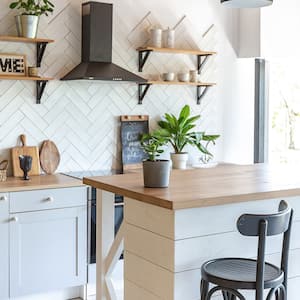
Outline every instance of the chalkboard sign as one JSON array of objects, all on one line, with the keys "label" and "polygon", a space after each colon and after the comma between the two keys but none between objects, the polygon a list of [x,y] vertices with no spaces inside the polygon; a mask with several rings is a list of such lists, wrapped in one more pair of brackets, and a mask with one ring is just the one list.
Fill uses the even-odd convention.
[{"label": "chalkboard sign", "polygon": [[142,160],[147,158],[146,154],[141,147],[140,143],[140,139],[141,135],[145,133],[149,133],[149,117],[144,115],[138,116],[121,116],[121,136],[122,152],[122,156],[123,170],[133,169],[141,167]]}]

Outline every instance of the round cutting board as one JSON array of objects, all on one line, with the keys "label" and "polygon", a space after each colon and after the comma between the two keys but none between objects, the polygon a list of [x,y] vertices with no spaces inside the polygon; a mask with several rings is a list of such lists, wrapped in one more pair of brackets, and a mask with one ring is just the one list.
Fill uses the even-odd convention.
[{"label": "round cutting board", "polygon": [[60,162],[60,155],[57,147],[53,141],[47,140],[43,142],[40,152],[40,162],[42,170],[47,174],[54,174]]}]

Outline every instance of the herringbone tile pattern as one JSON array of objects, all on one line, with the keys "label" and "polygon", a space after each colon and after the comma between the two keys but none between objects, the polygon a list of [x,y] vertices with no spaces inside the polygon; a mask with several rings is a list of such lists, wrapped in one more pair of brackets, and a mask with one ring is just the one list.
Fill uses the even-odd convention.
[{"label": "herringbone tile pattern", "polygon": [[[116,168],[120,166],[119,126],[118,116],[124,114],[148,114],[152,117],[151,127],[155,127],[155,121],[165,112],[177,112],[186,103],[190,104],[194,113],[202,113],[201,129],[208,129],[212,132],[219,132],[218,100],[216,96],[216,88],[210,90],[200,107],[195,104],[195,89],[191,87],[165,86],[156,86],[151,88],[142,105],[137,105],[137,88],[136,84],[80,81],[74,82],[62,82],[58,79],[80,62],[81,36],[81,0],[55,0],[56,8],[55,15],[48,18],[41,18],[39,36],[53,38],[56,42],[48,46],[40,74],[56,77],[55,81],[49,83],[43,96],[41,105],[35,105],[35,86],[34,82],[10,81],[0,81],[0,160],[9,156],[9,148],[16,145],[18,134],[25,133],[28,137],[28,143],[32,145],[41,143],[44,139],[51,139],[58,145],[62,158],[59,170],[66,171],[84,169]],[[117,0],[115,7],[113,61],[132,71],[137,72],[137,54],[135,48],[147,42],[147,30],[150,26],[159,24],[158,19],[163,20],[164,15],[157,12],[151,14],[140,23],[144,13],[145,1],[135,1],[135,11],[116,11],[121,0]],[[177,44],[183,47],[200,47],[210,50],[217,50],[219,38],[218,30],[212,30],[205,38],[201,38],[201,28],[197,30],[187,17],[177,30]],[[152,75],[169,71],[178,72],[195,68],[196,57],[153,54],[144,69],[144,75]],[[2,0],[0,4],[0,34],[15,34],[14,13],[7,8],[11,0]],[[4,53],[27,53],[28,65],[34,65],[35,51],[34,45],[0,42],[0,51]],[[216,81],[218,58],[212,57],[202,73],[203,80]],[[191,25],[194,29],[191,35]]]}]

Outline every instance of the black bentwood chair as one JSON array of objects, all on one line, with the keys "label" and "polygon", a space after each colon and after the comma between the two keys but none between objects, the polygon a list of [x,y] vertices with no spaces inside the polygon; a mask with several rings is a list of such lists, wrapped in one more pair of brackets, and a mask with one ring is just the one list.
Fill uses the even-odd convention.
[{"label": "black bentwood chair", "polygon": [[[285,201],[281,201],[279,207],[278,213],[267,215],[244,214],[237,220],[237,227],[240,233],[245,236],[258,236],[258,249],[257,260],[242,258],[222,258],[208,261],[202,265],[201,296],[201,300],[210,300],[214,293],[221,290],[224,300],[247,300],[238,290],[256,290],[256,300],[263,300],[264,290],[269,288],[270,290],[266,299],[271,300],[275,296],[275,300],[287,300],[287,290],[288,256],[290,241],[290,237],[293,215],[293,211]],[[266,237],[271,236],[278,235],[283,233],[283,242],[281,256],[281,266],[280,268],[272,264],[265,262],[265,255]],[[209,283],[216,286],[209,290]]]}]

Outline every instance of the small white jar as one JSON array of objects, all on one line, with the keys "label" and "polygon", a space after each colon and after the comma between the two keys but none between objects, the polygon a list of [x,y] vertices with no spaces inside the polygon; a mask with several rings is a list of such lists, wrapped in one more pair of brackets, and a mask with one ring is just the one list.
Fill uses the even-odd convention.
[{"label": "small white jar", "polygon": [[174,48],[175,46],[175,30],[171,29],[167,28],[169,29],[164,30],[163,33],[163,47],[166,48]]},{"label": "small white jar", "polygon": [[154,29],[150,29],[150,45],[148,45],[152,47],[161,48],[162,46],[162,29],[156,28],[152,28]]}]

